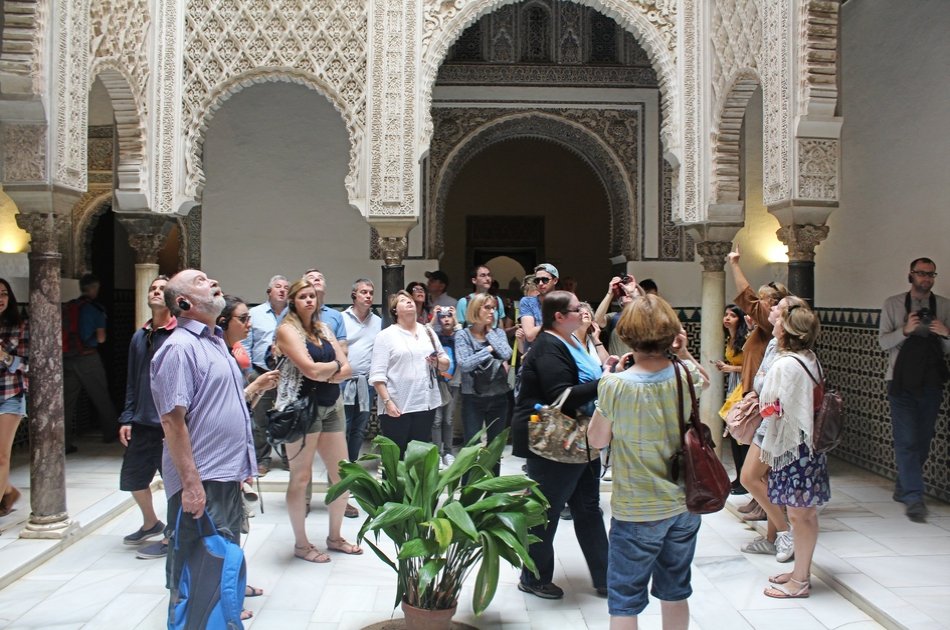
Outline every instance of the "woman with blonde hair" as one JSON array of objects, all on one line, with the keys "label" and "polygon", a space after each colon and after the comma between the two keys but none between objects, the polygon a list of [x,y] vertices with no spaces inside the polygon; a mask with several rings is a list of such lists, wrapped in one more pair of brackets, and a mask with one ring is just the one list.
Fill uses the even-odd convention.
[{"label": "woman with blonde hair", "polygon": [[[328,326],[320,321],[317,292],[308,280],[300,279],[291,286],[288,296],[288,312],[277,329],[275,337],[279,353],[288,359],[282,367],[275,408],[279,409],[304,396],[312,396],[316,411],[304,437],[285,446],[290,469],[290,479],[286,494],[289,515],[295,539],[294,556],[308,562],[323,563],[330,561],[330,557],[309,542],[306,531],[306,489],[311,482],[314,453],[318,452],[327,470],[331,484],[340,481],[338,463],[348,458],[344,430],[344,415],[339,383],[351,376],[351,370],[345,354]],[[326,540],[327,550],[360,555],[362,550],[342,537],[341,526],[348,497],[346,492],[329,505],[329,534]]]},{"label": "woman with blonde hair", "polygon": [[594,320],[594,311],[591,305],[586,302],[581,302],[579,305],[581,309],[580,313],[581,323],[575,332],[574,335],[586,350],[591,357],[602,365],[606,363],[609,355],[600,339],[600,328]]},{"label": "woman with blonde hair", "polygon": [[413,440],[431,442],[433,425],[436,411],[441,405],[441,397],[438,385],[439,372],[448,370],[450,360],[432,330],[417,321],[416,305],[411,294],[405,291],[398,291],[389,298],[389,311],[393,324],[381,331],[375,338],[368,381],[376,390],[378,401],[378,414],[383,435],[393,440],[400,447],[400,456],[404,455],[408,443]]},{"label": "woman with blonde hair", "polygon": [[813,350],[820,330],[819,318],[802,299],[785,298],[773,329],[778,354],[766,374],[759,400],[763,423],[767,422],[761,447],[760,459],[771,467],[768,476],[768,497],[771,503],[786,507],[794,536],[794,566],[791,572],[770,577],[771,586],[765,589],[765,595],[774,598],[805,598],[809,596],[811,565],[819,531],[817,508],[831,498],[826,455],[814,452],[815,381],[820,380],[821,370]]},{"label": "woman with blonde hair", "polygon": [[468,442],[483,426],[487,426],[487,437],[489,442],[502,432],[505,427],[508,410],[508,387],[507,372],[512,352],[503,329],[493,327],[497,301],[490,293],[475,294],[468,303],[466,317],[469,327],[455,333],[455,347],[458,364],[461,374],[462,414],[464,442]]},{"label": "woman with blonde hair", "polygon": [[[613,463],[612,513],[607,578],[607,597],[612,629],[637,628],[637,617],[647,605],[650,581],[654,597],[660,600],[663,628],[687,628],[689,620],[688,596],[692,595],[690,565],[694,554],[701,517],[687,511],[683,484],[671,478],[669,461],[681,449],[681,418],[689,414],[689,395],[678,398],[678,387],[685,392],[688,378],[699,389],[709,384],[706,373],[688,351],[685,332],[673,309],[659,296],[648,294],[631,302],[624,310],[615,329],[623,342],[632,348],[633,363],[621,372],[605,374],[599,382],[597,408],[588,430],[589,447],[598,448],[611,444]],[[673,354],[682,365],[674,366]]]}]

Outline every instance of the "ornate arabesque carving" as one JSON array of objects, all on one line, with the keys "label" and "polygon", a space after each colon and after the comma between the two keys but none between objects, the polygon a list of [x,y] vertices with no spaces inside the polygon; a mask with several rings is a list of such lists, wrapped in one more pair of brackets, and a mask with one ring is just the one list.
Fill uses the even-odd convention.
[{"label": "ornate arabesque carving", "polygon": [[704,271],[711,272],[720,272],[724,270],[725,258],[732,250],[732,243],[720,241],[702,241],[695,244],[696,252],[702,259],[701,263]]},{"label": "ornate arabesque carving", "polygon": [[199,196],[204,183],[201,154],[205,128],[215,109],[232,94],[254,83],[276,80],[286,80],[306,85],[325,95],[342,115],[350,137],[350,171],[345,184],[351,200],[359,196],[360,156],[365,121],[367,10],[370,3],[360,0],[297,0],[291,3],[280,0],[258,0],[246,3],[235,0],[188,0],[185,21],[183,101],[186,136],[186,195]]},{"label": "ornate arabesque carving", "polygon": [[116,215],[128,234],[128,240],[130,245],[136,253],[136,264],[153,264],[158,262],[158,254],[164,246],[167,235],[173,223],[167,216],[152,214],[136,214],[132,215]]},{"label": "ornate arabesque carving", "polygon": [[718,203],[739,201],[742,192],[740,178],[741,146],[741,133],[746,109],[752,96],[759,86],[758,77],[750,70],[741,70],[735,78],[720,104],[720,113],[718,119],[718,128],[714,133],[714,148],[711,168],[712,178],[712,199]]},{"label": "ornate arabesque carving", "polygon": [[674,221],[673,211],[676,188],[673,169],[665,159],[662,162],[662,176],[660,193],[661,203],[659,260],[686,261],[693,261],[693,240],[688,231]]},{"label": "ornate arabesque carving", "polygon": [[417,6],[416,2],[372,0],[372,71],[369,78],[372,89],[371,119],[367,122],[370,130],[368,216],[414,216],[418,213],[417,200],[418,171],[415,148],[417,93]]},{"label": "ornate arabesque carving", "polygon": [[54,78],[55,146],[53,154],[53,177],[54,183],[73,190],[81,191],[86,189],[86,131],[89,85],[89,4],[81,0],[65,0],[52,3],[56,37],[53,50]]},{"label": "ornate arabesque carving", "polygon": [[833,139],[798,138],[798,167],[797,198],[811,200],[834,201],[838,200],[838,182],[839,140]]},{"label": "ornate arabesque carving", "polygon": [[16,220],[19,227],[29,232],[31,239],[31,256],[46,255],[60,256],[60,236],[68,230],[69,220],[66,216],[53,213],[21,213],[16,214]]},{"label": "ornate arabesque carving", "polygon": [[[677,46],[676,41],[676,0],[582,0],[579,4],[589,6],[615,20],[627,30],[635,34],[650,58],[658,78],[661,95],[661,138],[667,151],[673,152],[678,149],[677,84],[675,64]],[[417,150],[424,152],[432,140],[434,128],[431,117],[432,105],[432,91],[439,68],[446,56],[449,48],[467,27],[480,17],[503,4],[505,0],[424,0],[423,12],[422,57],[420,81],[421,105],[424,114]],[[496,49],[498,35],[493,31],[491,37]]]},{"label": "ornate arabesque carving", "polygon": [[814,261],[815,249],[820,242],[826,239],[829,232],[829,225],[794,224],[779,229],[776,233],[778,239],[788,247],[788,254],[790,261]]},{"label": "ornate arabesque carving", "polygon": [[43,182],[47,179],[46,162],[46,149],[47,127],[43,125],[20,125],[6,124],[1,127],[2,131],[2,140],[0,144],[3,160],[3,173],[4,181],[12,183]]},{"label": "ornate arabesque carving", "polygon": [[799,33],[799,115],[831,117],[835,115],[838,94],[837,83],[837,69],[838,25],[840,4],[839,0],[800,0]]},{"label": "ornate arabesque carving", "polygon": [[105,0],[91,3],[90,10],[91,51],[92,63],[90,81],[99,78],[110,97],[115,117],[118,142],[118,154],[115,163],[117,186],[119,190],[147,195],[147,161],[145,133],[147,122],[147,97],[146,90],[150,74],[147,36],[151,24],[148,1],[144,0]]},{"label": "ornate arabesque carving", "polygon": [[408,251],[408,239],[404,237],[381,236],[378,241],[380,253],[385,265],[390,266],[401,265]]},{"label": "ornate arabesque carving", "polygon": [[436,130],[429,156],[429,166],[432,177],[429,187],[430,195],[426,229],[430,256],[440,258],[444,248],[444,217],[447,198],[454,180],[470,159],[488,147],[498,142],[520,137],[528,137],[557,143],[577,155],[590,166],[603,184],[611,208],[609,256],[623,255],[632,260],[638,259],[638,235],[640,196],[638,185],[641,175],[640,154],[642,150],[642,116],[639,110],[570,109],[564,108],[539,109],[529,111],[498,108],[437,108],[433,113]]},{"label": "ornate arabesque carving", "polygon": [[763,93],[763,201],[768,206],[791,197],[792,188],[791,159],[791,115],[794,106],[791,71],[791,0],[771,0],[762,4],[763,43],[762,47],[761,74]]},{"label": "ornate arabesque carving", "polygon": [[182,34],[179,28],[180,10],[178,1],[161,1],[156,3],[153,24],[156,32],[154,38],[155,79],[150,117],[152,142],[150,166],[154,171],[151,200],[153,210],[163,213],[172,213],[179,209],[175,205],[176,194],[181,188],[181,159],[178,151],[182,121],[181,85],[182,77]]},{"label": "ornate arabesque carving", "polygon": [[38,95],[44,93],[42,65],[49,4],[38,0],[2,0],[2,10],[4,14],[0,60],[0,72],[29,79],[20,90],[11,90],[10,86],[5,84],[5,92],[18,91]]}]

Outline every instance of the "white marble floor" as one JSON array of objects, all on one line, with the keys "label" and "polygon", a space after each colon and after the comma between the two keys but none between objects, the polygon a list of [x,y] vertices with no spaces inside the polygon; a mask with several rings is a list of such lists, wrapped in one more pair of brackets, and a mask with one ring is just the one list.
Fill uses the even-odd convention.
[{"label": "white marble floor", "polygon": [[[916,629],[950,627],[950,506],[931,502],[933,517],[928,525],[911,524],[890,497],[890,481],[837,462],[832,471],[833,502],[823,511],[812,597],[804,600],[772,600],[762,595],[767,576],[785,569],[771,557],[742,555],[738,547],[755,535],[728,510],[705,518],[693,567],[692,628],[724,630],[755,628],[778,629],[907,627]],[[65,542],[22,540],[15,537],[28,511],[28,501],[0,524],[0,628],[164,628],[165,617],[164,561],[134,559],[134,549],[123,545],[121,538],[141,525],[138,512],[117,489],[120,449],[89,444],[67,459],[68,509],[80,526],[77,534]],[[253,629],[357,629],[402,613],[393,610],[395,575],[370,553],[357,557],[334,554],[332,562],[321,566],[292,559],[292,537],[279,487],[287,472],[275,469],[263,479],[264,514],[257,514],[245,543],[250,582],[265,589],[265,596],[246,600],[255,617],[246,626]],[[517,572],[504,565],[499,590],[489,609],[480,618],[471,614],[471,590],[464,592],[456,619],[480,628],[607,628],[606,601],[595,596],[570,522],[562,521],[556,543],[558,563],[555,581],[567,591],[563,601],[544,601],[516,590]],[[326,510],[316,508],[307,521],[312,541],[321,546],[326,535]],[[641,628],[660,628],[659,605],[653,600],[641,617]],[[28,486],[28,469],[21,460],[13,475],[17,485]],[[343,533],[353,541],[362,519],[346,520]],[[518,472],[522,461],[508,456],[503,464],[506,472]],[[609,519],[609,484],[603,484],[602,504]],[[164,492],[155,493],[156,508],[164,513]],[[315,464],[315,480],[325,479],[321,465]]]}]

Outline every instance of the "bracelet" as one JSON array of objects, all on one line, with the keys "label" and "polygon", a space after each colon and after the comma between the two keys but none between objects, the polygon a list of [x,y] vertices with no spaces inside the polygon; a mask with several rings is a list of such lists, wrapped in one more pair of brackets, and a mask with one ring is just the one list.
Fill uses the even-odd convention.
[{"label": "bracelet", "polygon": [[595,343],[594,346],[597,347],[603,347],[604,344],[602,343]]},{"label": "bracelet", "polygon": [[383,399],[384,406],[384,408],[386,404],[387,406],[391,401],[392,403],[392,399]]},{"label": "bracelet", "polygon": [[338,359],[334,359],[334,363],[335,362],[337,366],[336,371],[332,374],[334,375],[338,374],[342,369],[342,363]]}]

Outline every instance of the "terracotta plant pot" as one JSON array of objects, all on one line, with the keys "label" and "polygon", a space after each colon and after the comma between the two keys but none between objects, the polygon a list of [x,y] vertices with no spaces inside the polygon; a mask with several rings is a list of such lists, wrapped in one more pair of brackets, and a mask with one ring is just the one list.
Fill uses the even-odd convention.
[{"label": "terracotta plant pot", "polygon": [[449,609],[439,609],[433,610],[418,608],[410,605],[404,600],[401,605],[408,630],[449,630],[452,626],[452,619],[457,609],[457,605]]}]

